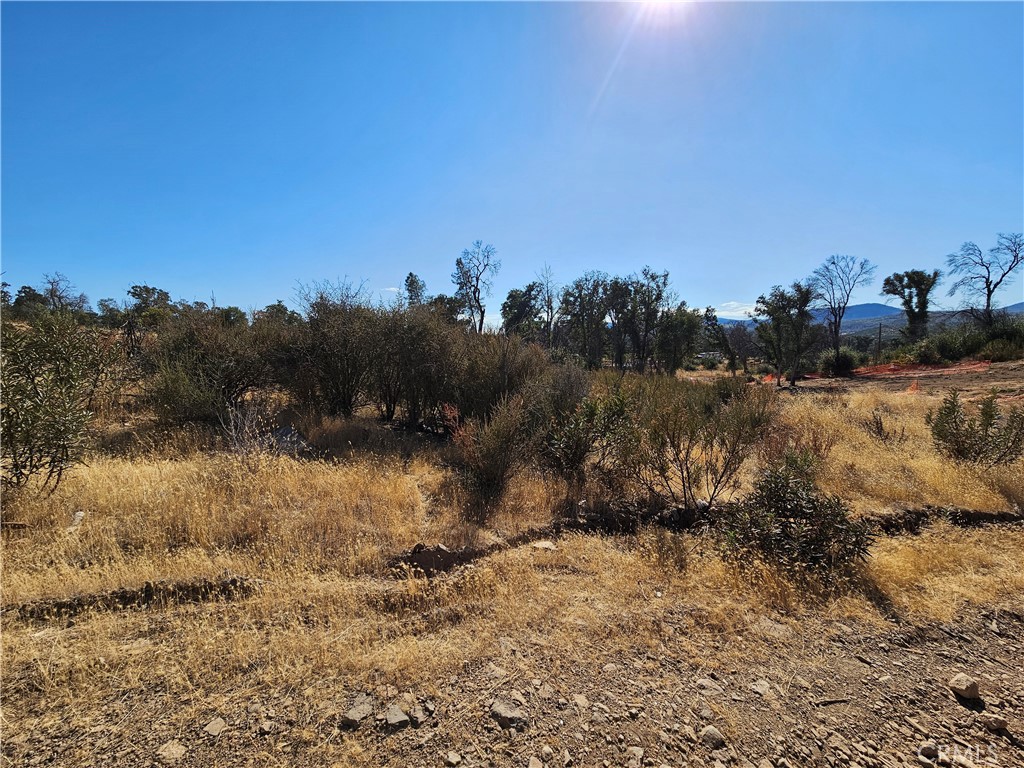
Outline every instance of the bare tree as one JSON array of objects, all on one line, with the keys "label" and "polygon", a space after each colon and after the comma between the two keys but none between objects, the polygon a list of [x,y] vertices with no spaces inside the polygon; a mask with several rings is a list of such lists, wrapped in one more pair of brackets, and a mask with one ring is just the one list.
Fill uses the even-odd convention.
[{"label": "bare tree", "polygon": [[858,259],[849,255],[832,255],[811,274],[810,283],[816,295],[816,301],[820,307],[826,310],[826,323],[834,351],[838,355],[840,347],[840,338],[843,319],[853,291],[859,286],[868,284],[872,281],[876,268],[868,259]]},{"label": "bare tree", "polygon": [[461,257],[456,260],[456,268],[452,275],[452,280],[456,287],[456,295],[463,303],[469,316],[471,323],[477,332],[483,333],[485,309],[483,301],[490,294],[493,276],[499,271],[501,263],[496,257],[496,250],[493,245],[484,245],[482,240],[473,242],[473,248],[464,250]]},{"label": "bare tree", "polygon": [[543,342],[548,347],[553,346],[553,331],[559,308],[559,287],[555,281],[552,269],[549,265],[545,264],[543,269],[537,276],[537,282],[539,286],[538,300],[540,305],[543,325]]},{"label": "bare tree", "polygon": [[1001,234],[997,238],[997,245],[985,253],[973,242],[965,242],[957,253],[949,254],[946,259],[950,274],[962,276],[950,287],[949,296],[962,291],[969,298],[985,301],[983,307],[971,309],[986,327],[993,324],[993,296],[1008,277],[1024,263],[1024,237],[1021,233]]},{"label": "bare tree", "polygon": [[45,274],[41,288],[41,292],[45,299],[48,309],[55,311],[64,311],[81,312],[88,308],[88,299],[84,293],[80,293],[67,277],[59,272],[51,274]]}]

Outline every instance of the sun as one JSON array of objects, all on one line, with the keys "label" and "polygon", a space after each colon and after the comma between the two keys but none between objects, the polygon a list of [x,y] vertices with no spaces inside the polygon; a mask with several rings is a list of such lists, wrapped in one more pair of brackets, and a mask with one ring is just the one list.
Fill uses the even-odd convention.
[{"label": "sun", "polygon": [[692,3],[688,0],[641,0],[636,3],[635,20],[646,27],[663,27],[672,26],[682,21],[692,9]]}]

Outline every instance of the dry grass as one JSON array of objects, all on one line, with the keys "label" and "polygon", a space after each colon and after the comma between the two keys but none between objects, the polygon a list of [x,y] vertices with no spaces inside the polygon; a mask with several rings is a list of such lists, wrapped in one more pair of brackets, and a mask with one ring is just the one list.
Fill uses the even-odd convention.
[{"label": "dry grass", "polygon": [[[951,462],[936,452],[925,420],[928,411],[936,409],[942,400],[939,396],[912,392],[888,393],[878,390],[862,390],[846,395],[823,393],[806,393],[786,401],[782,420],[797,429],[815,435],[829,435],[831,446],[822,464],[820,482],[826,491],[843,497],[858,511],[875,511],[893,506],[920,506],[926,504],[984,510],[1004,510],[1024,502],[1024,483],[1021,462],[1011,466],[987,470]],[[873,436],[865,425],[876,411],[881,414],[886,428],[904,436],[905,440],[884,442]]]},{"label": "dry grass", "polygon": [[[444,579],[381,580],[385,558],[422,540],[456,546],[488,542],[549,523],[565,488],[541,476],[522,474],[493,510],[486,530],[464,520],[462,491],[430,446],[395,451],[382,441],[377,451],[333,463],[264,456],[255,461],[199,454],[126,458],[95,457],[49,498],[25,496],[3,510],[33,527],[3,541],[3,604],[137,585],[146,580],[210,577],[225,570],[260,578],[266,586],[252,599],[149,610],[85,613],[72,625],[29,625],[7,615],[3,620],[5,729],[62,718],[67,728],[89,729],[114,705],[138,707],[133,717],[169,731],[270,694],[287,702],[309,729],[309,757],[371,765],[375,758],[354,740],[318,740],[316,724],[337,715],[351,690],[386,685],[429,693],[450,676],[493,659],[505,637],[524,647],[544,649],[545,677],[582,660],[648,653],[700,659],[707,668],[736,666],[779,653],[757,639],[757,622],[768,614],[798,631],[804,621],[837,620],[882,624],[893,611],[916,621],[947,621],[968,606],[1018,605],[1024,590],[1024,531],[1014,529],[959,530],[937,525],[919,536],[879,540],[861,580],[828,592],[808,593],[766,570],[741,574],[698,538],[655,530],[622,537],[566,536],[550,551],[527,546],[499,553]],[[866,510],[894,504],[944,504],[1003,509],[1021,491],[1020,467],[986,475],[953,466],[934,454],[923,415],[936,402],[923,396],[864,392],[845,397],[806,393],[786,401],[784,418],[794,428],[838,435],[821,467],[824,486]],[[880,444],[859,423],[878,407],[908,434],[903,444]],[[325,433],[342,434],[346,425],[324,425]]]}]

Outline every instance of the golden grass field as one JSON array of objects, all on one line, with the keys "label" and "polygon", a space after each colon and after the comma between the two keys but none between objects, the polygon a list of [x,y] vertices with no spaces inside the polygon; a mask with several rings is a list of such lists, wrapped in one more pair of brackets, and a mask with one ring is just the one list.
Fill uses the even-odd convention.
[{"label": "golden grass field", "polygon": [[[527,546],[500,552],[444,579],[385,579],[385,559],[422,541],[457,546],[490,543],[550,522],[565,491],[557,481],[530,474],[518,477],[485,527],[464,520],[463,501],[437,446],[389,436],[368,421],[356,431],[365,439],[336,461],[303,461],[281,456],[208,455],[175,447],[89,457],[50,497],[27,495],[5,503],[4,517],[29,523],[29,529],[4,535],[2,568],[3,606],[169,580],[213,577],[226,571],[262,580],[260,593],[246,600],[83,614],[70,623],[30,624],[6,612],[3,621],[3,730],[6,739],[28,739],[27,734],[96,732],[95,740],[68,740],[55,762],[66,765],[100,763],[132,741],[124,730],[141,722],[167,733],[269,692],[302,712],[289,747],[238,764],[288,765],[296,749],[311,763],[378,764],[381,755],[353,736],[325,737],[322,722],[343,707],[338,692],[380,686],[430,691],[449,676],[494,657],[495,638],[513,636],[543,644],[568,666],[590,655],[664,646],[666,618],[690,609],[693,618],[671,642],[714,667],[740,663],[752,652],[732,642],[768,612],[796,625],[811,618],[881,625],[892,610],[911,621],[949,621],[967,609],[1024,603],[1024,530],[1004,527],[962,530],[940,523],[919,534],[877,540],[860,582],[826,593],[804,593],[774,574],[741,575],[696,536],[649,529],[632,536],[567,535],[552,552]],[[867,383],[843,392],[821,387],[783,398],[783,420],[831,444],[820,475],[823,488],[848,500],[857,513],[928,504],[995,510],[1024,506],[1024,475],[1021,465],[986,471],[957,467],[934,452],[924,420],[942,391],[888,392]],[[878,410],[890,429],[906,431],[904,441],[882,443],[861,425]],[[351,424],[320,425],[322,441]]]}]

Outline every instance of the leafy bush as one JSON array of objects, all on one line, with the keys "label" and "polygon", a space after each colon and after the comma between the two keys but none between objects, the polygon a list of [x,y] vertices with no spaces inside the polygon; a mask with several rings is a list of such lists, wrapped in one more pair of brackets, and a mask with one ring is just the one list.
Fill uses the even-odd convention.
[{"label": "leafy bush", "polygon": [[1007,413],[1001,413],[996,403],[996,396],[994,392],[980,402],[976,417],[969,416],[961,401],[959,392],[954,389],[947,394],[936,413],[929,412],[927,417],[936,449],[942,454],[956,461],[976,463],[988,466],[995,466],[1013,463],[1024,454],[1024,411],[1019,407],[1011,407]]},{"label": "leafy bush", "polygon": [[947,359],[941,354],[938,343],[932,338],[928,338],[917,343],[912,350],[912,357],[914,362],[923,365],[938,365],[947,362]]},{"label": "leafy bush", "polygon": [[628,403],[624,395],[616,394],[585,398],[572,410],[552,420],[539,448],[541,463],[556,472],[578,490],[585,483],[590,467],[603,474],[609,471],[616,452],[617,443],[630,419]]},{"label": "leafy bush", "polygon": [[979,358],[993,362],[1004,362],[1024,358],[1024,345],[1005,339],[994,339],[986,344],[978,354]]},{"label": "leafy bush", "polygon": [[768,469],[760,475],[751,494],[741,502],[723,507],[716,520],[716,533],[725,557],[743,564],[752,559],[799,577],[813,576],[828,579],[843,572],[857,561],[866,559],[872,538],[868,524],[850,519],[848,507],[840,498],[822,494],[808,477],[786,468]]},{"label": "leafy bush", "polygon": [[252,329],[245,320],[232,319],[217,311],[191,308],[183,311],[175,323],[161,332],[148,362],[155,372],[147,387],[148,397],[162,419],[169,422],[185,422],[194,421],[215,423],[225,418],[229,411],[239,406],[248,394],[270,382],[273,372],[270,364],[257,346]]},{"label": "leafy bush", "polygon": [[821,374],[832,377],[849,377],[853,375],[853,371],[861,362],[862,356],[850,347],[842,346],[837,355],[834,349],[829,349],[821,353],[818,362],[818,369]]},{"label": "leafy bush", "polygon": [[119,348],[109,337],[94,329],[79,328],[71,313],[50,313],[39,316],[37,328],[21,328],[4,321],[0,346],[0,385],[4,402],[0,411],[0,436],[2,440],[2,484],[9,489],[23,486],[34,477],[43,477],[43,488],[54,489],[69,469],[81,461],[96,396],[101,389],[112,383],[120,360]]}]

